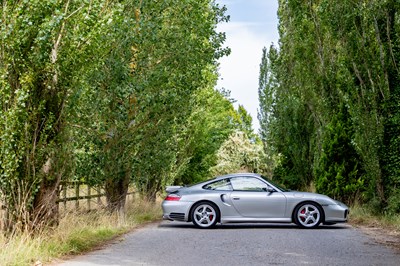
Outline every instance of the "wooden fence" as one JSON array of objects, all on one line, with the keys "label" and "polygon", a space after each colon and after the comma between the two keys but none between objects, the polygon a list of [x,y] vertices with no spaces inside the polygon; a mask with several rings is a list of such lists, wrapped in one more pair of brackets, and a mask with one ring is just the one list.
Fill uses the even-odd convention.
[{"label": "wooden fence", "polygon": [[[67,183],[63,183],[61,186],[60,193],[58,201],[59,206],[62,205],[64,211],[75,209],[76,210],[80,210],[84,209],[89,210],[102,208],[106,206],[105,199],[105,194],[104,190],[98,187],[93,187],[89,185],[79,182],[71,182]],[[135,197],[135,192],[131,188],[127,193],[127,197]],[[67,203],[71,203],[72,201],[72,205]]]},{"label": "wooden fence", "polygon": [[[92,187],[86,184],[78,182],[72,182],[68,183],[64,183],[61,185],[59,198],[57,202],[59,205],[59,211],[71,211],[100,209],[105,207],[106,203],[104,190],[97,187]],[[4,204],[0,200],[0,232],[4,227],[3,223],[4,221],[6,212]],[[133,188],[130,188],[127,194],[127,201],[131,199],[133,201],[136,195]]]},{"label": "wooden fence", "polygon": [[[86,184],[78,182],[71,182],[67,183],[64,183],[61,185],[59,198],[57,201],[60,211],[76,211],[87,210],[100,209],[105,207],[106,203],[104,190],[97,187],[92,187]],[[5,205],[0,201],[0,233],[2,229],[3,231],[6,212]],[[130,188],[127,194],[127,200],[134,200],[136,195],[134,189]]]}]

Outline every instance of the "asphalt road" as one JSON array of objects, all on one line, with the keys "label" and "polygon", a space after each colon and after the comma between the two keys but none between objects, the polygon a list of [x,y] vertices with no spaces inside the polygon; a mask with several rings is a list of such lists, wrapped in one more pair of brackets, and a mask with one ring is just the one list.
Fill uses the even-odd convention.
[{"label": "asphalt road", "polygon": [[377,243],[371,238],[360,231],[346,224],[334,226],[322,226],[317,229],[300,229],[293,225],[255,224],[223,225],[213,229],[197,229],[188,223],[184,223],[164,221],[160,224],[152,224],[128,234],[114,243],[108,245],[102,249],[58,264],[65,266],[90,266],[145,265],[151,266],[166,265],[178,266],[183,265],[203,266],[218,265],[317,265],[377,265],[381,266],[400,265],[400,254],[390,248]]}]

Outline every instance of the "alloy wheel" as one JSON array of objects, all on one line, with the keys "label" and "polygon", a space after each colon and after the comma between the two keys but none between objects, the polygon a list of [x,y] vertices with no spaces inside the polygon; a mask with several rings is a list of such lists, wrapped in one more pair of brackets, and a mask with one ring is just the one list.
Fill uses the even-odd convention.
[{"label": "alloy wheel", "polygon": [[217,212],[214,206],[204,203],[200,204],[194,208],[193,215],[193,221],[196,226],[203,228],[207,228],[211,227],[215,225],[217,220]]},{"label": "alloy wheel", "polygon": [[296,221],[300,226],[308,228],[312,228],[318,226],[321,221],[321,212],[318,207],[313,204],[305,204],[300,206],[297,210],[296,216]]}]

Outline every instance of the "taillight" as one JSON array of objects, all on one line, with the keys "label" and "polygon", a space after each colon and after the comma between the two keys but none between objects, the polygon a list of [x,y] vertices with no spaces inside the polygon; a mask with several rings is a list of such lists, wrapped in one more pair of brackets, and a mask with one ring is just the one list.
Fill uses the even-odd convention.
[{"label": "taillight", "polygon": [[172,195],[168,195],[165,199],[165,201],[179,201],[181,197],[180,196],[175,194],[170,194]]}]

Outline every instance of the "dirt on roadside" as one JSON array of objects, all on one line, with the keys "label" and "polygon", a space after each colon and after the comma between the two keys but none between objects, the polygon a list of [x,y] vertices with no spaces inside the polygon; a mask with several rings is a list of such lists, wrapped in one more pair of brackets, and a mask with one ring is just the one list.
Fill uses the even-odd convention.
[{"label": "dirt on roadside", "polygon": [[354,226],[373,239],[378,243],[389,247],[393,249],[398,253],[400,253],[400,231],[393,228],[384,228],[382,225],[373,223],[363,224],[365,223],[350,223]]}]

